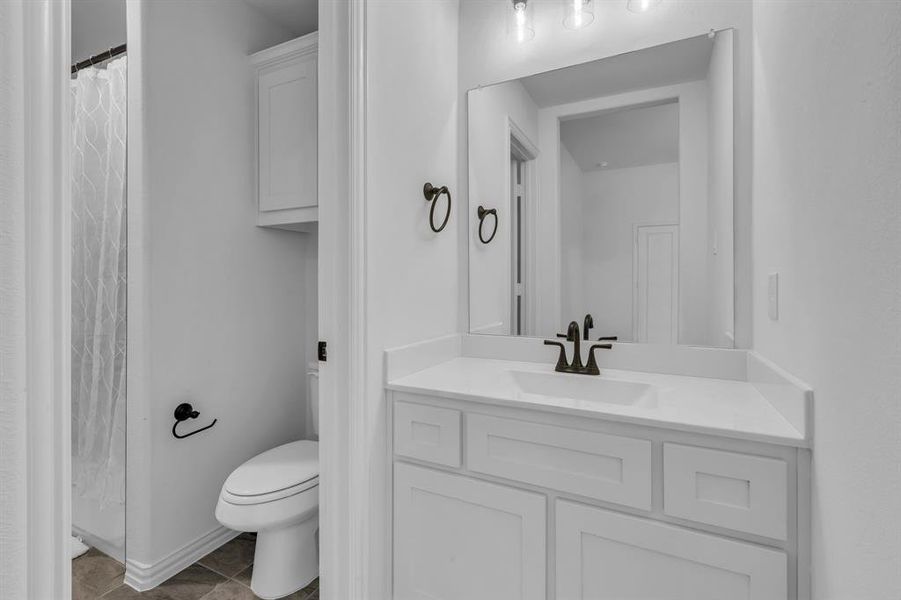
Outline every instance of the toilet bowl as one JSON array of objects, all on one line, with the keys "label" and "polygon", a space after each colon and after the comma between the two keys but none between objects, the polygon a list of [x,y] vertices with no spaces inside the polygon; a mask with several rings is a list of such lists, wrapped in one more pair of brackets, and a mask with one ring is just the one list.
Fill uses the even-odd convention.
[{"label": "toilet bowl", "polygon": [[[303,440],[284,444],[255,456],[234,470],[223,485],[214,515],[223,526],[238,531],[257,533],[251,589],[258,597],[269,600],[286,596],[306,586],[318,576],[318,556],[316,538],[318,527],[318,441]],[[309,374],[312,416],[315,432],[318,418],[318,374],[312,367]]]}]

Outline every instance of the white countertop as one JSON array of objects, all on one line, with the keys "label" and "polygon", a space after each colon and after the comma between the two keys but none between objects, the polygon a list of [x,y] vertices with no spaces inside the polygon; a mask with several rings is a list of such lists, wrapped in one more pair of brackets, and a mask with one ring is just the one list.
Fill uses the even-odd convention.
[{"label": "white countertop", "polygon": [[459,357],[386,382],[389,390],[424,394],[462,400],[597,418],[785,445],[807,447],[810,442],[750,383],[732,380],[609,369],[602,369],[601,380],[637,383],[652,385],[655,393],[653,401],[634,404],[614,404],[601,401],[558,397],[524,392],[514,379],[515,372],[545,373],[551,376],[584,378],[593,376],[554,373],[554,365],[480,358]]}]

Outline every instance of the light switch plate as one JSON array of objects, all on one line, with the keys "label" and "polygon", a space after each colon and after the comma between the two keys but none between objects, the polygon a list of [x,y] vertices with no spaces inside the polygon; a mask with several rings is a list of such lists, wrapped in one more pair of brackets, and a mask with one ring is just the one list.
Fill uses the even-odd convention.
[{"label": "light switch plate", "polygon": [[778,273],[770,273],[768,276],[768,312],[770,320],[779,320],[779,277]]}]

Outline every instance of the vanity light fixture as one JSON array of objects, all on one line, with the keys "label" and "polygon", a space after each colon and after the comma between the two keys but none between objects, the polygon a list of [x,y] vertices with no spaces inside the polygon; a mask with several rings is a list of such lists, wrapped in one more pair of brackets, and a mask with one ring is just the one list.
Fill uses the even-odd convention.
[{"label": "vanity light fixture", "polygon": [[584,28],[591,24],[594,19],[592,0],[562,0],[564,7],[564,17],[563,24],[565,28],[572,30],[576,30]]},{"label": "vanity light fixture", "polygon": [[531,40],[535,34],[533,24],[532,9],[527,0],[512,0],[512,12],[510,18],[508,29],[508,36],[514,37],[518,43],[522,43]]},{"label": "vanity light fixture", "polygon": [[630,11],[637,13],[642,13],[650,11],[660,4],[661,0],[628,0],[627,7]]}]

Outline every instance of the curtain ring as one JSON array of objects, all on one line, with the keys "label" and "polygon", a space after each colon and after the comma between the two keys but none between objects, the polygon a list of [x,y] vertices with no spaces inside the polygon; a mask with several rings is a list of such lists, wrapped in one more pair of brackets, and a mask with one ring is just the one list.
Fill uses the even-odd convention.
[{"label": "curtain ring", "polygon": [[[478,233],[480,241],[484,244],[490,243],[494,238],[497,232],[498,226],[498,219],[497,210],[493,208],[491,209],[486,209],[480,205],[477,210],[478,217],[480,222],[479,225]],[[494,216],[494,226],[490,236],[487,240],[484,238],[482,229],[486,216],[490,214]]]},{"label": "curtain ring", "polygon": [[[427,202],[431,202],[430,214],[429,216],[430,226],[433,232],[437,233],[442,231],[448,223],[451,211],[452,201],[450,192],[446,186],[436,187],[427,182],[423,187],[423,193]],[[435,222],[435,209],[438,199],[442,194],[446,195],[448,203],[447,207],[447,211],[440,226],[436,227]]]}]

